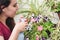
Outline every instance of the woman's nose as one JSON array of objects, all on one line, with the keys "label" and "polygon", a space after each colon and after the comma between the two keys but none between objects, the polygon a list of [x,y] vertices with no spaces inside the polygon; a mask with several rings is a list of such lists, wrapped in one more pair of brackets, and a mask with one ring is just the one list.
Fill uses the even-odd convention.
[{"label": "woman's nose", "polygon": [[20,9],[19,8],[18,3],[17,6],[16,10]]}]

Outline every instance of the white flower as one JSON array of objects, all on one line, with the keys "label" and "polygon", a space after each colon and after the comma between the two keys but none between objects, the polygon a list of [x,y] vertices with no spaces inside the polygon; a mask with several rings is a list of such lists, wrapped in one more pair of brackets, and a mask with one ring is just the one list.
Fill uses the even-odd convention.
[{"label": "white flower", "polygon": [[51,13],[50,13],[52,17],[49,17],[49,19],[50,19],[52,23],[57,24],[59,20],[58,14],[53,12]]}]

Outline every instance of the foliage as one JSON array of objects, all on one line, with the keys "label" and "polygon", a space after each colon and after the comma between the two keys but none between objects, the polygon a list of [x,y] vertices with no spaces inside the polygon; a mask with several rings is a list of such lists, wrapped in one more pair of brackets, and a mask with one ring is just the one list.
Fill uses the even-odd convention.
[{"label": "foliage", "polygon": [[[50,15],[50,12],[54,11],[55,12],[57,11],[57,12],[60,11],[60,3],[56,1],[55,3],[55,0],[44,0],[41,4],[39,4],[39,0],[28,0],[26,2],[22,2],[22,0],[20,0],[19,4],[20,3],[20,5],[23,5],[23,6],[19,9],[19,11],[17,12],[19,15],[20,13],[22,14],[25,13],[24,15],[25,15],[26,18],[28,18],[29,21],[28,30],[27,31],[25,31],[25,38],[30,40],[37,40],[36,38],[38,38],[38,39],[42,39],[42,40],[44,39],[44,40],[47,40],[48,38],[50,38],[50,33],[52,37],[52,34],[51,33],[56,29],[53,27],[54,25],[50,20],[49,17],[53,18],[53,16]],[[27,6],[25,6],[25,8],[23,7],[24,5],[27,5]],[[26,16],[25,14],[27,14]],[[57,6],[57,5],[59,5]],[[27,7],[27,6],[29,6]],[[39,36],[37,37],[37,36]],[[57,2],[57,3],[56,2]],[[39,19],[38,19],[39,18]],[[54,33],[53,33],[54,34]],[[55,36],[55,35],[54,35]],[[53,37],[52,38],[53,38]]]},{"label": "foliage", "polygon": [[57,25],[57,27],[55,29],[51,34],[51,40],[60,40],[60,21]]}]

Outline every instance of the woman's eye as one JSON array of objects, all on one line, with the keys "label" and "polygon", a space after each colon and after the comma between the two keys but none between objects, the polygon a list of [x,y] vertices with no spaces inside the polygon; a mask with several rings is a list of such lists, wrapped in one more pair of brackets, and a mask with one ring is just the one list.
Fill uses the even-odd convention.
[{"label": "woman's eye", "polygon": [[16,7],[16,3],[15,5],[12,6],[15,7]]}]

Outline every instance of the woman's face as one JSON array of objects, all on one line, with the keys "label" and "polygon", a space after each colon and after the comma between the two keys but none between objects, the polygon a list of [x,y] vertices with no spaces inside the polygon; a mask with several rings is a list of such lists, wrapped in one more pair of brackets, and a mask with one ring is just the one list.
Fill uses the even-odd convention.
[{"label": "woman's face", "polygon": [[18,11],[17,1],[15,0],[11,0],[11,2],[9,6],[3,9],[4,15],[8,17],[14,17],[16,14],[17,9]]}]

